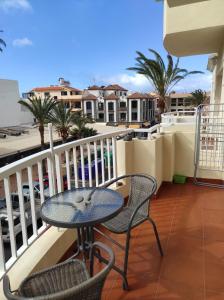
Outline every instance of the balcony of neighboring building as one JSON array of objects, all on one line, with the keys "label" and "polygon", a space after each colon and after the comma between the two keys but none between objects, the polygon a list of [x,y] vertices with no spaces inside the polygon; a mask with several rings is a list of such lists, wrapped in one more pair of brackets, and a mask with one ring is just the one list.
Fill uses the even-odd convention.
[{"label": "balcony of neighboring building", "polygon": [[224,1],[220,0],[164,0],[164,45],[168,52],[176,56],[183,56],[199,54],[215,53],[219,51],[223,44],[224,28],[224,20],[223,16],[224,6]]}]

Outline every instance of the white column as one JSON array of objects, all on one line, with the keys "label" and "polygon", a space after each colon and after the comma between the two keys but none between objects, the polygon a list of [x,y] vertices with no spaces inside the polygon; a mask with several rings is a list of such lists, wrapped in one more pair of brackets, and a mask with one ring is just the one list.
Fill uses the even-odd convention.
[{"label": "white column", "polygon": [[108,101],[105,102],[106,106],[106,122],[109,122],[109,118],[108,105]]},{"label": "white column", "polygon": [[132,100],[129,100],[129,122],[132,122]]},{"label": "white column", "polygon": [[114,100],[114,121],[117,122],[117,102],[118,101]]},{"label": "white column", "polygon": [[211,104],[215,103],[215,98],[216,84],[217,68],[217,66],[215,66],[213,71],[212,74],[212,82],[211,87],[210,102]]},{"label": "white column", "polygon": [[87,112],[86,105],[86,101],[83,102],[84,108],[84,114],[88,113]]},{"label": "white column", "polygon": [[137,101],[137,121],[139,122],[142,120],[140,119],[141,115],[140,117],[141,110],[140,103],[141,105],[140,100],[139,98]]},{"label": "white column", "polygon": [[94,110],[95,106],[94,108],[94,102],[95,101],[91,100],[91,104],[92,108],[91,106],[92,110],[92,118],[95,119],[95,113],[94,115],[95,108]]},{"label": "white column", "polygon": [[222,75],[222,81],[221,92],[221,96],[220,103],[224,104],[224,61],[222,64],[222,71],[221,69]]}]

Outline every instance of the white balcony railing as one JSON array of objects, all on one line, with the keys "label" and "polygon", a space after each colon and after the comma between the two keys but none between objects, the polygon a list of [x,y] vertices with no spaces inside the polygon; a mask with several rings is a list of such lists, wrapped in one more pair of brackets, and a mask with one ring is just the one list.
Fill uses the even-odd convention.
[{"label": "white balcony railing", "polygon": [[[117,177],[117,162],[116,145],[118,137],[131,133],[136,132],[141,135],[144,133],[145,138],[151,139],[152,133],[160,131],[160,124],[147,129],[128,129],[99,135],[63,144],[54,148],[51,144],[51,148],[17,161],[4,167],[0,168],[0,193],[1,202],[6,204],[5,208],[1,204],[0,215],[0,280],[3,275],[17,260],[23,253],[48,227],[46,224],[41,222],[40,217],[40,207],[47,197],[63,191],[65,187],[69,190],[73,188],[89,186],[99,186]],[[17,208],[13,207],[14,203],[11,198],[17,194]],[[19,247],[17,239],[18,235],[22,235]]]},{"label": "white balcony railing", "polygon": [[170,112],[169,112],[162,114],[161,122],[164,124],[168,124],[185,123],[195,123],[196,121],[196,110],[182,110],[184,111]]}]

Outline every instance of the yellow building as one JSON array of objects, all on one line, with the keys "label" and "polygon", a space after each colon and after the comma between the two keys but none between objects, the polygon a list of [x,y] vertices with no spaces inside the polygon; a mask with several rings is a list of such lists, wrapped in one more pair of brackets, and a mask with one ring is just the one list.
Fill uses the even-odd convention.
[{"label": "yellow building", "polygon": [[176,56],[187,56],[201,54],[211,54],[208,63],[208,69],[213,72],[212,84],[211,103],[224,103],[224,86],[223,67],[224,45],[224,0],[165,0],[164,5],[164,46],[170,53]]}]

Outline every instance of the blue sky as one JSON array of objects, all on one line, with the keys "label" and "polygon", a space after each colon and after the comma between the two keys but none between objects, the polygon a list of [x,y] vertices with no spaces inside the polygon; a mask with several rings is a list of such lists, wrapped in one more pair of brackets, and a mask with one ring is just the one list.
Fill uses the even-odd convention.
[{"label": "blue sky", "polygon": [[[0,28],[5,32],[1,34],[8,46],[0,56],[0,78],[18,79],[21,93],[37,86],[44,86],[57,83],[57,78],[62,77],[71,81],[72,85],[78,88],[84,88],[94,83],[101,84],[118,83],[132,90],[147,91],[152,89],[146,79],[125,69],[135,64],[135,51],[139,50],[147,54],[148,47],[159,51],[165,58],[166,52],[163,46],[162,34],[163,30],[163,8],[161,3],[157,3],[153,0],[68,0],[64,1],[54,0],[0,0]],[[193,76],[179,85],[176,90],[189,91],[196,88],[209,89],[211,77],[210,73],[206,72],[207,56],[186,57],[181,59],[181,66],[190,69],[205,71],[204,75]]]}]

